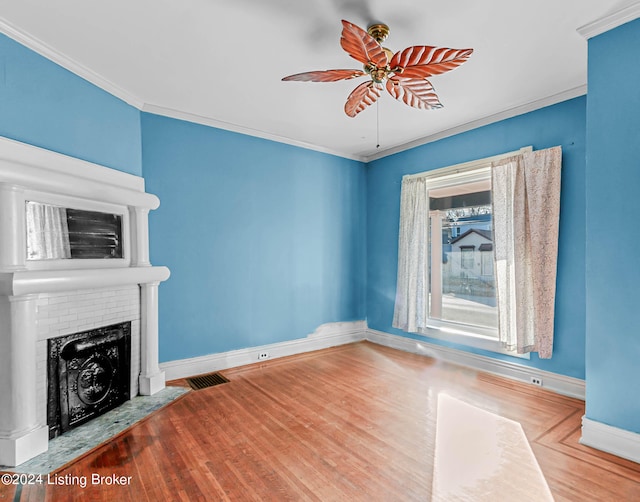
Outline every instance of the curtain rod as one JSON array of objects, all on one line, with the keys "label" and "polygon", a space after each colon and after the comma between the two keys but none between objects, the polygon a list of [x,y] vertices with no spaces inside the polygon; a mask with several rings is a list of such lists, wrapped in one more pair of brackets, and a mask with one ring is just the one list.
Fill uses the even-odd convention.
[{"label": "curtain rod", "polygon": [[532,146],[521,147],[519,150],[475,160],[450,166],[446,166],[441,168],[436,168],[431,170],[409,175],[404,175],[402,180],[434,176],[439,176],[447,174],[456,174],[483,167],[490,167],[491,163],[502,159],[520,154],[528,153],[534,151]]}]

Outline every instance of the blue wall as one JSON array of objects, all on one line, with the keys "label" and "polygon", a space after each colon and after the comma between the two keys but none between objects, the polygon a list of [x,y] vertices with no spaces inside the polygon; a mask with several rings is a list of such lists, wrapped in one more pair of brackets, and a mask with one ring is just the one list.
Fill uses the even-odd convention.
[{"label": "blue wall", "polygon": [[[584,378],[585,284],[585,98],[579,98],[407,151],[364,166],[358,162],[140,112],[125,103],[0,34],[0,135],[146,177],[147,189],[161,198],[161,207],[150,214],[152,262],[172,268],[172,278],[160,288],[161,360],[166,361],[303,337],[325,322],[367,319],[372,328],[399,334],[391,325],[395,293],[400,185],[402,175],[432,169],[512,150],[531,143],[536,149],[562,144],[564,153],[562,206],[555,349],[552,360],[516,361],[575,377]],[[497,358],[509,357],[484,353]]]},{"label": "blue wall", "polygon": [[150,250],[152,263],[166,265],[172,270],[171,278],[160,286],[160,360],[166,361],[221,352],[304,337],[323,323],[365,319],[365,169],[362,163],[312,151],[155,115],[142,114],[143,168],[147,190],[160,196],[161,207],[150,215]]},{"label": "blue wall", "polygon": [[586,414],[588,418],[640,434],[640,395],[637,390],[640,377],[640,317],[638,313],[640,302],[640,235],[636,230],[635,215],[640,212],[640,109],[640,19],[589,40],[588,103],[586,201],[587,221],[586,266],[587,399]]},{"label": "blue wall", "polygon": [[[457,348],[533,366],[549,371],[584,379],[585,335],[585,295],[584,291],[585,235],[585,132],[586,98],[580,97],[390,156],[370,163],[367,168],[367,248],[368,260],[367,283],[367,316],[369,327],[378,330],[419,339],[420,335],[411,335],[392,327],[397,271],[397,249],[401,180],[403,175],[421,172],[516,150],[527,145],[540,149],[561,145],[563,149],[561,212],[554,350],[552,359],[542,361],[534,353],[529,361],[454,345]],[[430,338],[433,343],[451,345]]]},{"label": "blue wall", "polygon": [[5,36],[0,33],[0,135],[9,138],[96,163],[136,175],[142,175],[140,121],[140,111]]}]

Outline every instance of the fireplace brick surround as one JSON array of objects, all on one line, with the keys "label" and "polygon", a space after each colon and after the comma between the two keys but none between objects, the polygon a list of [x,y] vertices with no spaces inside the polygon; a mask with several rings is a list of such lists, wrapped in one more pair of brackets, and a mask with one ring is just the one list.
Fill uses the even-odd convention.
[{"label": "fireplace brick surround", "polygon": [[127,321],[131,321],[131,373],[130,384],[132,396],[138,395],[138,377],[140,370],[140,293],[138,285],[115,288],[101,288],[40,295],[36,303],[36,321],[38,326],[37,345],[37,372],[39,379],[37,383],[38,394],[37,399],[37,415],[40,422],[47,422],[47,383],[46,379],[47,357],[47,339],[59,337],[99,328],[104,326]]},{"label": "fireplace brick surround", "polygon": [[[164,374],[158,366],[158,286],[170,276],[167,267],[150,266],[148,252],[148,213],[160,205],[157,197],[144,191],[144,180],[138,177],[0,137],[0,465],[15,466],[47,450],[49,435],[47,420],[47,340],[122,322],[131,321],[131,396],[153,394],[164,388]],[[124,223],[124,258],[116,260],[48,260],[34,264],[26,259],[25,203],[29,200],[88,210],[99,210],[103,207],[122,215]]]}]

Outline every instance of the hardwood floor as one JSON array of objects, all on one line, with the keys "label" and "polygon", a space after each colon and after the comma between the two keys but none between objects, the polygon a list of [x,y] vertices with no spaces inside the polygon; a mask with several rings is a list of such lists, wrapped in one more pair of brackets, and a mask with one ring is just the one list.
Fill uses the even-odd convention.
[{"label": "hardwood floor", "polygon": [[[86,500],[181,501],[261,501],[274,500],[355,501],[429,501],[432,479],[436,402],[439,391],[521,423],[556,500],[561,501],[627,501],[640,500],[640,465],[578,444],[585,403],[524,384],[368,343],[364,342],[224,371],[230,383],[191,392],[53,475],[52,480],[77,482],[70,486],[43,485],[0,486],[0,500],[42,501]],[[124,485],[91,485],[92,476],[99,476],[131,477]],[[76,485],[85,476],[87,488]]]}]

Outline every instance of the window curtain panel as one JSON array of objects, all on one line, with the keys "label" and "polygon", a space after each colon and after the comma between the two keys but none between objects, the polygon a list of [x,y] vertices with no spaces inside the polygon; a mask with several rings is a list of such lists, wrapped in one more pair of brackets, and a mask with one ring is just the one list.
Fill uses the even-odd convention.
[{"label": "window curtain panel", "polygon": [[492,165],[492,192],[496,287],[499,323],[499,337],[503,346],[518,353],[537,352],[540,358],[552,357],[553,341],[560,198],[561,164],[561,146],[522,154],[501,160]]},{"label": "window curtain panel", "polygon": [[28,258],[32,260],[65,259],[71,257],[66,208],[51,205],[32,202],[26,203],[27,249]]},{"label": "window curtain panel", "polygon": [[420,329],[426,327],[428,316],[428,276],[429,272],[428,255],[428,225],[429,211],[426,180],[424,177],[412,178],[405,177],[402,182],[401,195],[397,285],[393,322],[392,326],[409,332],[416,332]]}]

